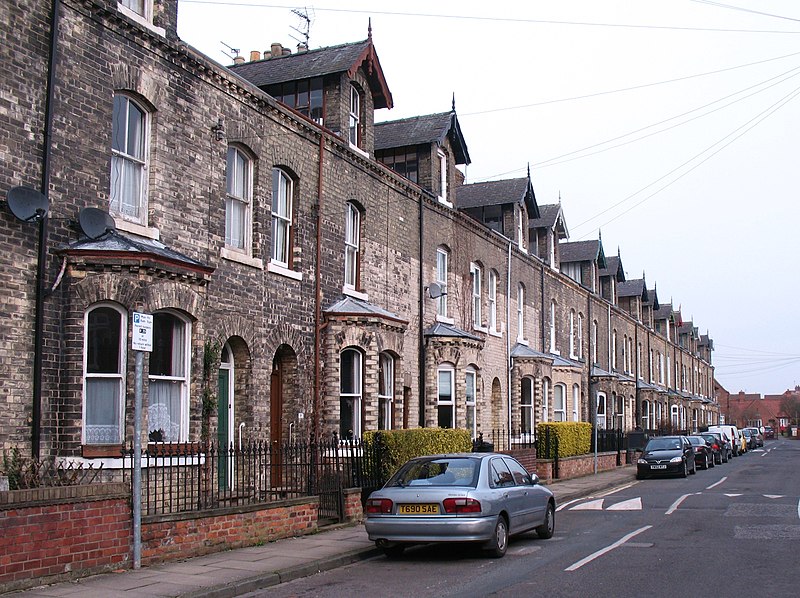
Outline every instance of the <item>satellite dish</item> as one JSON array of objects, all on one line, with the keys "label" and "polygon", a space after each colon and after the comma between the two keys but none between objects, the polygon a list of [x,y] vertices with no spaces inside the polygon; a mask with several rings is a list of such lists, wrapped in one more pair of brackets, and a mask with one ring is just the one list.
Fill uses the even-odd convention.
[{"label": "satellite dish", "polygon": [[437,283],[431,283],[427,288],[429,295],[431,299],[436,299],[440,297],[445,294],[442,289],[441,285]]},{"label": "satellite dish", "polygon": [[79,224],[82,231],[85,235],[91,239],[97,239],[105,234],[109,231],[116,229],[114,220],[106,211],[96,208],[88,207],[81,210],[79,216]]},{"label": "satellite dish", "polygon": [[29,187],[21,186],[17,186],[10,189],[7,193],[7,200],[9,208],[14,216],[22,221],[28,222],[40,219],[46,216],[49,207],[47,197],[38,191]]}]

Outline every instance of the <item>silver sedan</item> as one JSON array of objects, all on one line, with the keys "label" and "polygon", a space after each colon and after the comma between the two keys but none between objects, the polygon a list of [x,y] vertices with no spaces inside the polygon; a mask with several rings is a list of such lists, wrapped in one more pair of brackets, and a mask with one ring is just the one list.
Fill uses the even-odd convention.
[{"label": "silver sedan", "polygon": [[401,555],[406,546],[421,543],[444,542],[479,542],[491,556],[502,557],[507,549],[509,536],[535,529],[540,538],[552,538],[555,521],[555,500],[552,492],[540,484],[536,474],[531,474],[515,459],[510,456],[492,453],[463,453],[420,457],[408,461],[391,478],[383,488],[372,493],[366,503],[366,530],[370,539],[390,557]]}]

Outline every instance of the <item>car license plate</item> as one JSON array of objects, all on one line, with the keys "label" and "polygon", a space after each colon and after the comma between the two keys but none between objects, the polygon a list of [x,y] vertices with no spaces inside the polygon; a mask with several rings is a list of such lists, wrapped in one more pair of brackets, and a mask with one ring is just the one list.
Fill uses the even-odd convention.
[{"label": "car license plate", "polygon": [[405,515],[435,515],[439,513],[439,508],[438,504],[400,504],[398,507],[398,514]]},{"label": "car license plate", "polygon": [[651,469],[666,469],[668,465],[664,464],[652,464],[651,467]]}]

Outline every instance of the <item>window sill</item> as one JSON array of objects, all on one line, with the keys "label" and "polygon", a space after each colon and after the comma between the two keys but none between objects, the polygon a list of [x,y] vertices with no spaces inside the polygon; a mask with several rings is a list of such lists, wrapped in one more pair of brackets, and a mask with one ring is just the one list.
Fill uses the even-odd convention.
[{"label": "window sill", "polygon": [[437,315],[436,317],[436,321],[439,322],[450,325],[454,325],[456,321],[452,318],[444,316]]},{"label": "window sill", "polygon": [[484,333],[488,333],[488,328],[481,326],[477,326],[473,325],[473,330]]},{"label": "window sill", "polygon": [[82,447],[82,457],[87,458],[121,458],[123,453],[123,444],[105,445],[86,445],[85,443]]},{"label": "window sill", "polygon": [[128,221],[118,216],[114,216],[116,229],[131,233],[136,235],[154,240],[160,240],[160,229],[143,226],[139,224]]},{"label": "window sill", "polygon": [[453,204],[444,197],[441,196],[437,198],[439,202],[440,203],[450,208],[453,208]]},{"label": "window sill", "polygon": [[349,148],[353,151],[361,155],[366,158],[370,158],[369,153],[357,146],[348,141]]},{"label": "window sill", "polygon": [[303,277],[302,273],[292,270],[273,262],[269,262],[267,265],[267,271],[284,277],[299,281],[301,281]]},{"label": "window sill", "polygon": [[365,301],[369,300],[368,293],[361,292],[349,287],[343,287],[342,292],[344,295],[348,296]]},{"label": "window sill", "polygon": [[497,330],[489,330],[488,333],[491,336],[501,338],[503,333]]},{"label": "window sill", "polygon": [[259,269],[263,271],[263,260],[256,258],[254,258],[239,251],[238,250],[225,247],[222,247],[220,251],[220,257],[227,260],[239,263]]},{"label": "window sill", "polygon": [[120,12],[139,24],[162,37],[166,37],[164,28],[154,26],[148,19],[123,5],[118,3],[117,8]]},{"label": "window sill", "polygon": [[526,339],[518,337],[516,340],[517,343],[525,346],[529,346],[529,341]]}]

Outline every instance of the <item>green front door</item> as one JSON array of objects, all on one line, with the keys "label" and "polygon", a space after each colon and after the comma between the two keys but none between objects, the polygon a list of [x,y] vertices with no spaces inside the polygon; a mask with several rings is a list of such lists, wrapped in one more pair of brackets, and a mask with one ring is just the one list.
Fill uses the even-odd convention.
[{"label": "green front door", "polygon": [[229,457],[231,446],[231,440],[229,436],[229,371],[226,369],[220,369],[218,379],[218,433],[217,431],[219,449],[218,458],[218,483],[221,490],[229,489]]}]

